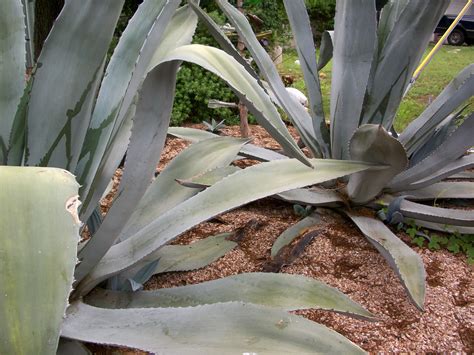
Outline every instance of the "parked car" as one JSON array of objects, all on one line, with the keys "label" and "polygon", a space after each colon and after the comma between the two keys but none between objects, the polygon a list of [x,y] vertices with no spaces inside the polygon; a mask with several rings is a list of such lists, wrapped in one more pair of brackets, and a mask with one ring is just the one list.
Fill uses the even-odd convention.
[{"label": "parked car", "polygon": [[[449,44],[458,46],[466,43],[469,45],[474,44],[474,15],[465,15],[458,24],[453,30],[447,38]],[[456,17],[456,15],[449,15],[445,14],[441,19],[438,25],[435,30],[435,34],[443,34],[448,28],[452,23]]]}]

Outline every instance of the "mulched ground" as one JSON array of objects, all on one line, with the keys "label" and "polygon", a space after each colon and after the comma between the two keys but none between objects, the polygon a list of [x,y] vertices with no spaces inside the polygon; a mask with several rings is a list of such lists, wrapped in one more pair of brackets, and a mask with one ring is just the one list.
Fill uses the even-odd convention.
[{"label": "mulched ground", "polygon": [[[280,267],[279,272],[305,275],[325,282],[339,289],[354,300],[360,303],[379,318],[377,322],[363,321],[321,310],[307,310],[294,312],[337,331],[371,353],[391,352],[439,353],[443,352],[474,353],[474,288],[473,267],[467,264],[465,256],[453,254],[445,250],[434,252],[411,244],[408,236],[402,232],[396,233],[423,258],[427,274],[427,292],[424,312],[420,312],[410,303],[398,278],[381,256],[348,220],[331,213],[326,218],[327,225],[318,228],[317,235],[300,256],[287,265]],[[241,273],[267,270],[270,260],[270,249],[278,235],[301,218],[294,214],[292,206],[271,198],[267,198],[224,214],[215,219],[201,224],[178,238],[173,244],[188,244],[205,237],[242,228],[244,232],[238,246],[223,257],[206,267],[195,271],[161,274],[154,277],[145,285],[147,290],[193,284]],[[168,138],[158,170],[189,144],[183,141],[173,138]],[[259,126],[251,126],[253,143],[270,148],[278,148],[277,143]],[[222,134],[239,136],[239,127],[227,127]],[[96,353],[111,353],[114,349],[93,347]],[[113,193],[102,202],[104,211],[109,205]],[[296,136],[294,130],[290,127],[291,134]],[[115,178],[119,179],[120,171]]]}]

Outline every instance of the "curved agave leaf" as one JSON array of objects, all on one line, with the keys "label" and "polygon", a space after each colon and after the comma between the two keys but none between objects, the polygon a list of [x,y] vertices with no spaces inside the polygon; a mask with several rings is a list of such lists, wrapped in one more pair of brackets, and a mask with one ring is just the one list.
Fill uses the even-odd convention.
[{"label": "curved agave leaf", "polygon": [[[28,132],[26,146],[25,164],[30,165],[51,166],[63,168],[74,171],[78,160],[89,123],[92,109],[101,77],[105,56],[124,2],[111,0],[102,1],[86,0],[81,2],[71,1],[66,3],[55,23],[44,45],[38,61],[28,109]],[[65,74],[74,80],[65,80]]]},{"label": "curved agave leaf", "polygon": [[[288,159],[288,157],[274,151],[267,149],[251,144],[245,144],[239,153],[243,156],[261,161],[268,161],[284,159]],[[202,130],[185,127],[169,127],[168,132],[170,135],[193,142],[195,142],[207,139],[218,136],[218,135]]]},{"label": "curved agave leaf", "polygon": [[474,154],[470,154],[459,159],[453,162],[447,164],[443,167],[433,174],[404,187],[406,188],[413,189],[417,189],[426,187],[432,184],[440,181],[445,178],[450,178],[455,176],[455,174],[474,167]]},{"label": "curved agave leaf", "polygon": [[441,182],[419,189],[403,192],[397,194],[401,196],[407,196],[408,200],[422,201],[427,200],[450,199],[474,199],[474,182],[462,181],[451,181],[447,182]]},{"label": "curved agave leaf", "polygon": [[[393,120],[412,76],[429,42],[431,36],[440,18],[444,13],[449,4],[449,0],[442,0],[434,2],[416,1],[396,1],[392,0],[383,8],[378,31],[378,46],[371,61],[373,64],[369,82],[367,86],[367,92],[360,124],[370,123],[375,124],[382,124],[388,131],[392,126]],[[349,32],[353,29],[349,27]]]},{"label": "curved agave leaf", "polygon": [[233,233],[224,233],[218,235],[205,238],[188,245],[168,245],[158,250],[149,261],[145,260],[139,265],[143,265],[141,268],[138,266],[121,274],[118,280],[121,284],[113,290],[129,291],[131,285],[133,292],[143,287],[143,284],[150,279],[153,275],[166,272],[185,271],[198,269],[206,266],[218,259],[238,245],[234,241],[227,240]]},{"label": "curved agave leaf", "polygon": [[456,113],[450,115],[445,119],[431,132],[429,140],[425,144],[418,147],[413,153],[410,158],[409,163],[411,167],[417,164],[423,160],[427,157],[441,145],[457,128],[457,127],[464,118],[462,114],[467,107],[467,105],[460,110]]},{"label": "curved agave leaf", "polygon": [[59,338],[59,329],[66,307],[73,277],[73,272],[76,262],[76,250],[79,237],[79,221],[77,217],[77,195],[79,186],[72,175],[65,170],[47,168],[0,167],[0,231],[0,283],[2,292],[0,292],[0,354],[11,354],[55,353]]},{"label": "curved agave leaf", "polygon": [[[147,0],[142,3],[130,21],[121,38],[108,65],[97,99],[84,142],[79,162],[80,169],[75,170],[81,185],[81,196],[87,196],[89,190],[100,164],[111,141],[121,127],[138,88],[146,73],[151,59],[163,37],[164,31],[179,4],[179,0]],[[112,177],[107,176],[107,181]]]},{"label": "curved agave leaf", "polygon": [[285,312],[243,303],[226,303],[194,307],[176,308],[128,309],[103,309],[92,307],[82,303],[76,303],[69,308],[68,315],[63,324],[62,336],[73,339],[98,343],[132,347],[156,353],[176,354],[193,353],[203,354],[216,353],[222,354],[249,353],[267,354],[284,353],[293,353],[297,354],[318,352],[351,354],[364,352],[354,344],[334,331],[298,316],[291,315]]},{"label": "curved agave leaf", "polygon": [[[310,116],[305,110],[303,106],[296,101],[292,99],[285,89],[278,72],[269,55],[260,44],[247,20],[244,15],[225,0],[216,0],[222,10],[236,29],[259,68],[274,94],[284,110],[297,128],[300,135],[305,144],[316,157],[329,156],[329,148],[326,146],[322,137],[314,137],[315,133]],[[269,131],[270,134],[275,137],[273,133]]]},{"label": "curved agave leaf", "polygon": [[150,60],[149,70],[151,70],[160,63],[165,56],[172,50],[178,47],[189,44],[191,43],[197,26],[198,18],[194,11],[189,5],[185,5],[177,10],[170,21],[163,36],[163,39]]},{"label": "curved agave leaf", "polygon": [[323,69],[329,62],[332,59],[333,55],[333,47],[334,31],[324,31],[322,35],[320,49],[319,53],[319,57],[317,69],[319,71]]},{"label": "curved agave leaf", "polygon": [[288,131],[277,110],[264,90],[260,87],[255,79],[239,64],[233,58],[217,48],[209,47],[195,44],[195,45],[182,46],[169,53],[163,61],[182,60],[196,64],[217,75],[229,84],[236,94],[246,105],[255,116],[257,120],[282,146],[288,153],[305,164],[310,165],[309,161],[297,145]]},{"label": "curved agave leaf", "polygon": [[188,245],[168,245],[163,247],[156,253],[158,264],[154,271],[154,274],[169,272],[195,270],[206,266],[218,259],[238,245],[236,243],[227,239],[232,233],[224,233],[218,235],[205,238]]},{"label": "curved agave leaf", "polygon": [[347,188],[348,194],[351,200],[356,203],[365,203],[376,197],[393,177],[405,170],[408,164],[408,159],[404,148],[397,139],[390,136],[382,126],[374,125],[364,125],[359,127],[352,137],[350,143],[350,155],[352,160],[365,161],[388,166],[388,168],[382,170],[361,172],[350,176]]},{"label": "curved agave leaf", "polygon": [[[323,107],[322,96],[318,72],[318,67],[316,59],[316,51],[313,39],[313,33],[311,29],[309,17],[306,8],[304,0],[284,0],[284,4],[296,43],[296,47],[301,65],[301,68],[304,76],[305,86],[308,92],[310,107],[310,114],[312,118],[316,140],[323,140],[320,144],[329,149],[330,143],[330,138],[328,126],[326,124]],[[331,152],[327,151],[325,157],[329,157]]]},{"label": "curved agave leaf", "polygon": [[0,109],[2,117],[0,121],[0,164],[3,165],[7,163],[7,155],[10,148],[10,138],[15,118],[26,84],[24,78],[26,67],[25,26],[22,5],[20,0],[5,0],[0,3],[0,34],[0,55],[2,59],[0,70]]},{"label": "curved agave leaf", "polygon": [[213,169],[189,178],[184,180],[178,179],[176,181],[183,186],[187,187],[192,188],[204,189],[212,185],[226,177],[242,169],[235,166],[227,166]]},{"label": "curved agave leaf", "polygon": [[463,155],[474,143],[474,137],[472,133],[474,130],[474,113],[471,113],[457,129],[428,157],[418,164],[398,175],[393,179],[389,185],[390,189],[397,191],[404,189],[412,189],[411,184],[426,178],[444,168],[446,168],[446,165],[454,161]]},{"label": "curved agave leaf", "polygon": [[145,193],[154,176],[157,164],[160,158],[161,151],[164,145],[170,120],[175,91],[176,75],[180,63],[172,62],[162,64],[149,73],[142,86],[141,93],[137,105],[135,118],[123,174],[115,199],[109,211],[94,236],[81,250],[79,254],[80,263],[77,268],[75,274],[76,280],[80,281],[97,263],[118,238],[135,208]]},{"label": "curved agave leaf", "polygon": [[425,270],[422,260],[419,255],[404,243],[395,235],[378,219],[355,215],[352,212],[344,211],[352,220],[376,249],[378,250],[397,274],[411,299],[417,308],[423,311],[426,288],[425,290]]},{"label": "curved agave leaf", "polygon": [[323,222],[321,217],[318,213],[314,213],[309,216],[304,218],[284,231],[277,239],[274,243],[271,249],[271,257],[275,258],[283,247],[290,245],[292,241],[306,233],[310,227],[317,225]]},{"label": "curved agave leaf", "polygon": [[[133,121],[136,111],[136,102],[130,105],[129,110],[120,127],[111,145],[111,149],[107,150],[102,158],[102,161],[92,183],[93,189],[90,189],[88,195],[84,199],[80,214],[81,219],[88,221],[91,215],[98,205],[100,200],[106,192],[120,162],[123,158],[128,147],[132,131]],[[85,189],[84,185],[81,186]]]},{"label": "curved agave leaf", "polygon": [[333,190],[326,190],[326,189],[314,187],[310,189],[295,189],[283,192],[275,196],[281,199],[295,204],[317,206],[336,207],[340,206],[345,203],[345,201],[340,194]]},{"label": "curved agave leaf", "polygon": [[422,220],[429,222],[431,222],[455,226],[474,227],[474,212],[467,210],[459,210],[429,206],[405,200],[400,204],[400,211],[404,217]]},{"label": "curved agave leaf", "polygon": [[340,1],[336,3],[335,29],[333,66],[331,90],[331,142],[332,158],[337,159],[349,159],[348,145],[350,138],[359,125],[360,118],[376,44],[376,16],[375,1],[353,0],[351,1]]},{"label": "curved agave leaf", "polygon": [[216,23],[212,19],[208,14],[204,11],[192,0],[189,3],[192,8],[213,37],[224,51],[231,56],[245,68],[250,75],[251,75],[260,83],[259,77],[255,71],[247,61],[240,54],[226,35]]},{"label": "curved agave leaf", "polygon": [[87,303],[97,307],[112,308],[143,308],[166,307],[185,307],[226,302],[241,302],[277,308],[290,311],[299,309],[318,308],[366,318],[373,319],[373,315],[357,303],[351,300],[340,291],[322,282],[304,276],[279,273],[245,273],[211,281],[204,282],[200,284],[133,293],[129,292],[117,292],[98,289],[85,299]]},{"label": "curved agave leaf", "polygon": [[312,159],[311,163],[315,166],[314,170],[293,159],[288,159],[259,164],[235,173],[224,179],[190,199],[183,202],[140,230],[130,238],[112,247],[93,271],[78,287],[78,293],[85,294],[101,281],[134,265],[144,258],[155,252],[163,245],[195,225],[221,213],[255,200],[291,189],[319,183],[369,168],[372,165],[356,162]]},{"label": "curved agave leaf", "polygon": [[125,240],[163,214],[196,194],[198,191],[181,186],[176,181],[177,178],[190,177],[214,168],[226,166],[230,164],[235,158],[241,148],[248,140],[228,137],[219,137],[191,145],[169,163],[169,164],[150,186],[141,201],[135,208],[129,221],[120,235],[120,240]]},{"label": "curved agave leaf", "polygon": [[474,64],[471,64],[461,71],[456,78],[451,81],[447,86],[418,118],[411,122],[401,134],[399,138],[401,142],[406,148],[408,153],[411,154],[418,148],[428,141],[432,132],[449,114],[455,110],[465,101],[471,97],[474,90]]}]

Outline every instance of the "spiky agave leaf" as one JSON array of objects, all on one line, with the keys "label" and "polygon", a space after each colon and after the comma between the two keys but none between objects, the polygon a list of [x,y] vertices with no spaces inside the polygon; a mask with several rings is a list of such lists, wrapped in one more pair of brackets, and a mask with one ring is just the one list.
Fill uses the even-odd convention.
[{"label": "spiky agave leaf", "polygon": [[[130,238],[112,247],[93,271],[79,286],[78,293],[85,294],[99,282],[131,267],[147,256],[155,252],[164,244],[195,225],[214,216],[246,203],[293,188],[297,188],[322,182],[366,169],[373,165],[362,163],[312,159],[311,163],[315,166],[314,170],[293,159],[287,159],[257,165],[232,174],[201,193],[175,207],[138,231]],[[264,183],[264,189],[257,181]]]},{"label": "spiky agave leaf", "polygon": [[[38,60],[34,81],[28,106],[28,130],[25,159],[26,165],[51,166],[63,168],[74,171],[78,160],[89,123],[97,89],[101,80],[104,61],[124,0],[108,0],[98,2],[91,0],[80,2],[67,2],[56,21],[44,45]],[[65,76],[72,79],[65,81]]]},{"label": "spiky agave leaf", "polygon": [[385,226],[380,220],[373,218],[346,211],[347,214],[357,226],[373,246],[379,251],[399,277],[407,292],[416,307],[423,311],[424,307],[424,301],[426,289],[425,280],[425,270],[422,260],[419,255],[404,243]]},{"label": "spiky agave leaf", "polygon": [[387,131],[380,125],[363,125],[358,128],[351,138],[350,143],[350,155],[352,160],[365,161],[387,166],[387,168],[380,170],[361,172],[350,176],[347,188],[348,194],[351,200],[355,203],[365,203],[376,197],[393,177],[405,170],[408,164],[408,159],[404,148],[398,140],[389,135]]},{"label": "spiky agave leaf", "polygon": [[245,353],[273,354],[278,353],[310,353],[319,352],[352,354],[365,353],[360,348],[337,333],[325,327],[300,317],[281,311],[259,306],[234,302],[192,307],[132,309],[101,309],[81,303],[75,303],[70,307],[62,329],[62,336],[74,339],[112,345],[128,346],[156,353],[176,354],[191,353],[205,354],[214,353],[224,354]]},{"label": "spiky agave leaf", "polygon": [[71,174],[64,170],[49,168],[4,167],[0,168],[0,231],[0,289],[0,354],[11,354],[54,353],[59,339],[59,330],[71,290],[80,225],[77,215],[78,197],[78,185]]},{"label": "spiky agave leaf", "polygon": [[11,135],[14,122],[25,87],[26,56],[25,37],[25,29],[22,5],[20,0],[5,0],[0,3],[0,34],[0,51],[2,58],[0,69],[0,108],[1,115],[0,124],[0,164],[3,165],[7,163],[7,157],[11,144]]},{"label": "spiky agave leaf", "polygon": [[305,276],[285,274],[267,273],[244,273],[198,284],[150,291],[144,291],[135,293],[127,292],[116,292],[98,289],[85,299],[87,303],[98,307],[111,308],[143,308],[166,307],[185,307],[226,302],[241,302],[254,304],[291,311],[291,310],[316,308],[333,311],[369,319],[373,319],[373,315],[357,303],[352,301],[338,290],[324,283]]}]

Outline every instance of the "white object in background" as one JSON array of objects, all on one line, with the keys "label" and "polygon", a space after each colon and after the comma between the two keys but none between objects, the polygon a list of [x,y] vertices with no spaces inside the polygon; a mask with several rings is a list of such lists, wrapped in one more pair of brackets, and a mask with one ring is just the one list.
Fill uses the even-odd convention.
[{"label": "white object in background", "polygon": [[288,88],[285,88],[290,95],[290,96],[296,100],[302,105],[305,107],[309,106],[308,105],[308,100],[307,98],[302,92],[295,88],[290,87],[286,87]]},{"label": "white object in background", "polygon": [[300,62],[297,58],[297,61],[296,59],[294,63],[299,66],[300,66]]}]

